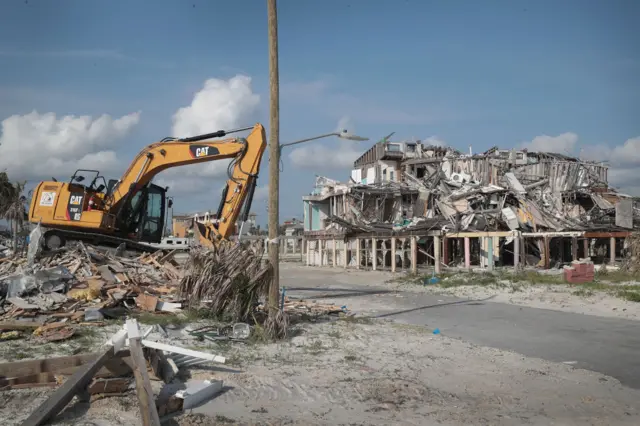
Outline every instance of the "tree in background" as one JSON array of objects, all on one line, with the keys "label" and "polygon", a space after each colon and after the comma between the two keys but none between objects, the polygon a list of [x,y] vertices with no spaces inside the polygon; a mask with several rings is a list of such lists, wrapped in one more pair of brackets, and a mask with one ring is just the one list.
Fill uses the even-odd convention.
[{"label": "tree in background", "polygon": [[0,218],[10,221],[12,227],[13,239],[13,247],[14,255],[17,254],[18,240],[18,233],[25,221],[26,213],[25,203],[27,198],[22,194],[27,182],[20,182],[12,183],[5,172],[0,172]]}]

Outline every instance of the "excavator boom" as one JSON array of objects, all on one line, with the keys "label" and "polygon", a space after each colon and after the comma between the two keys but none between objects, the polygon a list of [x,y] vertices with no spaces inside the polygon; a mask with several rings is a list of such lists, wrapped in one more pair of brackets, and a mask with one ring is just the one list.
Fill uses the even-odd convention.
[{"label": "excavator boom", "polygon": [[[248,214],[259,171],[260,164],[266,145],[265,128],[258,122],[246,138],[211,139],[233,133],[222,131],[183,139],[168,138],[147,146],[137,155],[121,178],[96,188],[95,184],[100,177],[98,172],[89,186],[85,187],[74,180],[76,175],[68,182],[41,182],[34,192],[29,213],[30,223],[40,223],[47,228],[49,234],[58,236],[82,233],[116,236],[120,238],[144,240],[145,231],[151,239],[158,239],[156,231],[151,238],[150,228],[157,230],[164,223],[147,224],[152,216],[157,223],[164,220],[164,190],[151,183],[154,177],[163,170],[187,165],[226,159],[231,159],[228,171],[228,178],[219,208],[217,225],[200,225],[201,242],[213,242],[220,239],[227,239],[233,234],[236,222],[240,217],[244,205],[244,217]],[[163,198],[161,203],[154,201],[153,196]],[[152,212],[161,209],[161,215]]]}]

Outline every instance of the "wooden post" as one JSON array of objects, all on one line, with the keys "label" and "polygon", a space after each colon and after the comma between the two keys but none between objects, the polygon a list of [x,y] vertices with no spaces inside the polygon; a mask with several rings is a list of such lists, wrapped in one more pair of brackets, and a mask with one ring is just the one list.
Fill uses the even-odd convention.
[{"label": "wooden post", "polygon": [[435,273],[437,274],[441,272],[441,240],[440,236],[434,236],[434,253]]},{"label": "wooden post", "polygon": [[343,248],[342,255],[343,266],[346,270],[348,263],[348,253],[349,241],[347,240],[343,240],[342,244]]},{"label": "wooden post", "polygon": [[93,361],[82,366],[69,378],[32,413],[22,424],[26,426],[39,426],[47,423],[57,415],[73,398],[78,393],[83,391],[87,387],[94,376],[102,367],[107,360],[114,356],[116,350],[112,344],[103,349],[101,353]]},{"label": "wooden post", "polygon": [[359,269],[361,268],[361,240],[358,238],[355,239],[356,243],[356,268]]},{"label": "wooden post", "polygon": [[615,264],[616,258],[616,238],[614,237],[610,237],[610,263],[611,265]]},{"label": "wooden post", "polygon": [[464,237],[464,248],[465,264],[465,268],[467,269],[471,269],[471,263],[470,242],[470,238],[468,237]]},{"label": "wooden post", "polygon": [[392,236],[391,241],[391,272],[395,273],[396,271],[396,238]]},{"label": "wooden post", "polygon": [[377,270],[377,242],[376,238],[372,238],[371,243],[372,241],[372,246],[371,250],[372,256],[372,268],[374,271]]},{"label": "wooden post", "polygon": [[494,265],[494,250],[493,237],[489,236],[491,237],[485,237],[487,238],[488,258],[487,264],[487,268],[489,271],[493,271]]},{"label": "wooden post", "polygon": [[544,259],[545,269],[549,269],[550,267],[550,252],[549,237],[545,237],[543,238],[544,246]]},{"label": "wooden post", "polygon": [[333,239],[332,248],[333,248],[332,253],[332,267],[336,267],[337,265],[337,243],[335,239]]},{"label": "wooden post", "polygon": [[519,266],[520,260],[520,242],[521,238],[519,232],[516,232],[516,234],[513,241],[514,243],[514,255],[513,253],[514,259],[513,263],[514,267],[514,271],[517,272]]},{"label": "wooden post", "polygon": [[585,258],[589,258],[590,256],[589,238],[587,238],[585,237],[583,241],[583,246],[584,256]]},{"label": "wooden post", "polygon": [[160,422],[150,381],[147,371],[147,365],[143,354],[141,340],[142,337],[136,319],[129,319],[126,323],[129,340],[130,349],[130,353],[133,364],[134,375],[136,383],[136,389],[142,417],[142,424],[145,426],[159,426]]},{"label": "wooden post", "polygon": [[449,264],[450,254],[450,239],[445,236],[442,240],[443,242],[443,246],[442,261],[443,265],[447,265]]},{"label": "wooden post", "polygon": [[578,240],[576,236],[572,237],[571,248],[572,246],[572,259],[573,261],[577,261],[578,259]]},{"label": "wooden post", "polygon": [[418,237],[416,236],[412,236],[410,241],[411,247],[411,272],[414,274],[418,273],[417,272],[417,243]]},{"label": "wooden post", "polygon": [[269,249],[268,253],[273,273],[269,289],[268,302],[269,316],[274,317],[279,311],[279,248],[277,243],[279,235],[279,193],[280,161],[279,118],[279,76],[278,53],[278,33],[276,0],[267,0],[268,39],[269,57],[270,114],[269,145],[269,172],[268,223]]}]

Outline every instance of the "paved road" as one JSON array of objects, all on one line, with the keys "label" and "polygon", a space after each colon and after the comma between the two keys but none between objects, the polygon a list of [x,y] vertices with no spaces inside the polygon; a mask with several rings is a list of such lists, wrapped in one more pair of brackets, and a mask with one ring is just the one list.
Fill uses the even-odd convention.
[{"label": "paved road", "polygon": [[390,291],[384,284],[385,274],[370,272],[349,272],[342,270],[307,268],[284,264],[281,268],[281,285],[286,286],[288,295],[296,297],[331,298],[335,304],[346,305],[352,310],[377,317],[388,318],[405,323],[439,328],[443,335],[462,339],[475,344],[509,350],[528,356],[559,362],[570,362],[577,367],[599,372],[616,378],[629,387],[640,389],[640,322],[636,321],[593,316],[483,301],[469,301],[446,296]]}]

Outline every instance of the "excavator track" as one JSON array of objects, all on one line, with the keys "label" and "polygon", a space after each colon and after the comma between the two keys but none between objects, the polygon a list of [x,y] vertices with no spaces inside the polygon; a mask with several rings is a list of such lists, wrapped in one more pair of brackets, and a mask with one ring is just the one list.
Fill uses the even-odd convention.
[{"label": "excavator track", "polygon": [[64,246],[69,241],[81,241],[90,243],[94,245],[103,246],[118,246],[124,243],[127,250],[132,250],[138,252],[156,252],[158,248],[142,243],[128,239],[108,235],[68,230],[56,229],[44,229],[43,236],[43,250],[54,250]]}]

